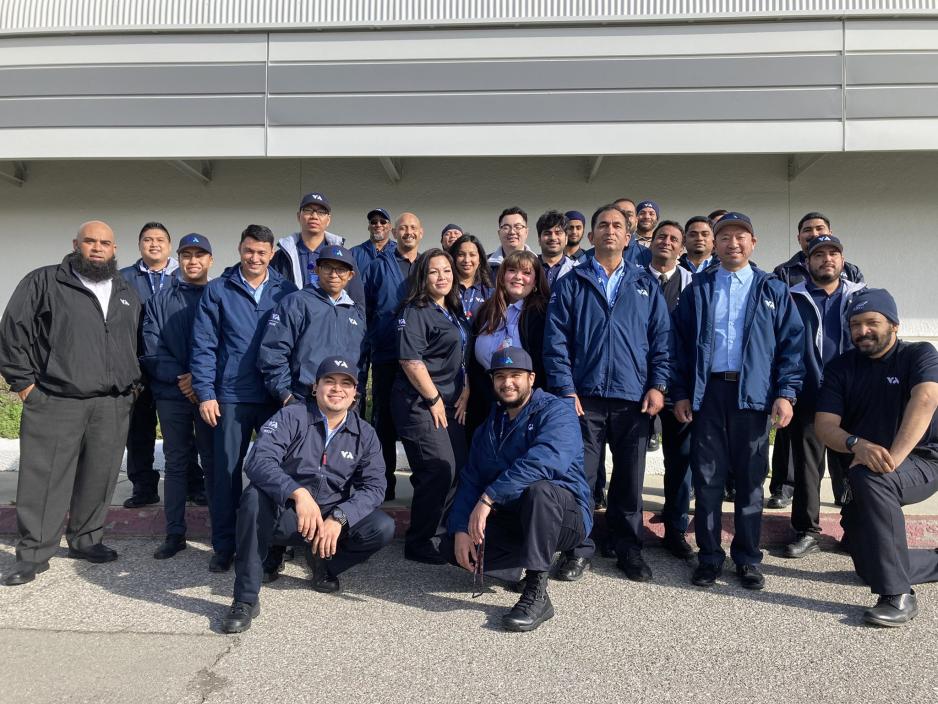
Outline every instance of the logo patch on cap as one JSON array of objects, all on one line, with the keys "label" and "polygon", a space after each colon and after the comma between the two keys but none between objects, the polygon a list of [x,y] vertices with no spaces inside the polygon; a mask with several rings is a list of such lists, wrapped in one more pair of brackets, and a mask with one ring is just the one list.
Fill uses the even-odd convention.
[{"label": "logo patch on cap", "polygon": [[348,364],[344,361],[340,359],[334,359],[333,362],[336,366],[344,368],[348,368]]}]

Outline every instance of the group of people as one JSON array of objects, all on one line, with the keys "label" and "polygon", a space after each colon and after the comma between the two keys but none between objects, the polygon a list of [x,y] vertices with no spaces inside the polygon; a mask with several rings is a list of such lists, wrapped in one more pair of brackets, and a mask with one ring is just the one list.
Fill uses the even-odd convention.
[{"label": "group of people", "polygon": [[[580,580],[599,549],[632,581],[654,578],[643,553],[642,496],[648,443],[660,433],[665,463],[664,548],[692,565],[692,584],[709,588],[720,578],[726,555],[721,540],[723,499],[733,500],[735,529],[729,554],[742,587],[762,590],[760,537],[771,428],[775,428],[770,506],[792,501],[793,539],[784,554],[797,559],[819,550],[820,485],[826,463],[843,513],[844,541],[859,574],[879,598],[863,617],[876,626],[902,625],[918,613],[913,584],[938,580],[938,552],[908,549],[901,509],[938,491],[938,353],[931,344],[900,342],[897,306],[887,290],[867,287],[823,213],[807,213],[798,224],[799,253],[769,274],[751,262],[758,231],[747,215],[721,210],[680,222],[661,218],[658,203],[620,198],[586,215],[549,209],[536,220],[537,250],[528,245],[528,214],[514,206],[498,215],[499,247],[489,255],[480,240],[454,223],[442,228],[439,245],[423,249],[424,228],[415,213],[367,212],[369,239],[355,247],[329,231],[333,207],[323,192],[305,194],[297,209],[298,232],[277,240],[269,228],[251,224],[240,234],[239,261],[210,280],[214,251],[208,238],[195,232],[179,239],[174,259],[168,228],[151,221],[140,230],[138,263],[118,271],[114,232],[100,220],[83,223],[64,262],[30,272],[17,287],[0,322],[0,372],[23,401],[16,563],[1,579],[5,585],[25,584],[47,569],[64,529],[69,557],[105,563],[118,555],[102,543],[103,525],[126,443],[132,507],[159,502],[152,455],[157,419],[164,438],[166,538],[153,557],[166,560],[186,548],[185,504],[207,503],[211,520],[211,572],[235,571],[233,603],[221,622],[224,632],[244,632],[260,612],[260,584],[278,579],[288,548],[305,555],[315,591],[337,592],[340,575],[392,541],[395,522],[379,507],[395,497],[396,441],[403,442],[414,492],[403,557],[472,571],[481,590],[485,577],[503,580],[522,594],[502,622],[507,630],[531,631],[553,616],[547,579]],[[697,552],[686,539],[693,492]],[[595,509],[605,509],[605,532],[592,530]],[[604,467],[607,445],[614,469],[608,484]]]}]

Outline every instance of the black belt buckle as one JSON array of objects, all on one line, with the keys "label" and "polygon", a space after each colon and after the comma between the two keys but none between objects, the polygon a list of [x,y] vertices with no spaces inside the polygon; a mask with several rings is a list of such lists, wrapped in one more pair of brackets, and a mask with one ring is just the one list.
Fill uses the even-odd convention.
[{"label": "black belt buckle", "polygon": [[723,381],[732,382],[738,382],[740,373],[736,371],[725,371],[723,372],[718,372],[711,374],[711,376]]}]

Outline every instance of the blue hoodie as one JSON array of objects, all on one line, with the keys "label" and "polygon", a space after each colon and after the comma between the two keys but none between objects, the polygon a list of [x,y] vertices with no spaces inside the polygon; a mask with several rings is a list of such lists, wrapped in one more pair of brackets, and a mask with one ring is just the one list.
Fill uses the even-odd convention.
[{"label": "blue hoodie", "polygon": [[320,363],[329,355],[349,357],[360,368],[361,351],[366,331],[364,309],[343,292],[337,303],[333,304],[326,293],[317,286],[309,286],[284,298],[271,315],[264,330],[258,356],[258,367],[263,376],[267,391],[282,402],[291,394],[299,399],[308,397]]},{"label": "blue hoodie", "polygon": [[401,306],[408,292],[408,280],[404,278],[394,255],[395,250],[390,250],[386,247],[378,255],[365,272],[364,277],[367,323],[367,338],[373,364],[398,361],[398,315],[401,311]]},{"label": "blue hoodie", "polygon": [[[745,316],[742,356],[739,384],[739,408],[769,412],[777,397],[797,397],[802,387],[803,377],[804,326],[785,284],[776,277],[753,266],[753,275]],[[714,291],[718,267],[712,267],[693,276],[692,283],[684,290],[673,314],[672,357],[674,361],[669,395],[674,402],[690,399],[694,412],[700,408],[712,368],[714,349]]]},{"label": "blue hoodie", "polygon": [[222,276],[207,285],[194,321],[191,360],[193,387],[200,401],[216,399],[221,403],[265,403],[271,400],[265,388],[262,377],[257,369],[257,354],[261,338],[271,311],[284,296],[298,289],[273,269],[268,269],[269,278],[263,289],[260,303],[256,303],[253,295],[241,280],[238,264],[225,270]]},{"label": "blue hoodie", "polygon": [[670,373],[669,348],[670,323],[667,305],[658,284],[645,270],[627,262],[615,304],[611,308],[590,262],[581,265],[555,284],[549,303],[544,343],[544,364],[547,376],[547,388],[562,397],[576,393],[580,396],[610,398],[639,402],[651,386],[667,386]]},{"label": "blue hoodie", "polygon": [[168,285],[164,285],[161,291],[150,298],[145,307],[142,329],[142,353],[141,362],[149,376],[151,388],[155,399],[189,402],[177,386],[178,377],[190,371],[190,355],[193,324],[205,287],[185,282],[174,276]]},{"label": "blue hoodie", "polygon": [[449,533],[467,532],[468,518],[483,492],[497,504],[504,504],[519,499],[527,487],[542,479],[567,489],[574,495],[581,510],[586,534],[591,532],[593,521],[593,498],[584,473],[584,451],[579,422],[571,404],[539,389],[535,389],[529,401],[512,422],[500,443],[496,439],[494,423],[501,408],[494,404],[485,422],[474,434],[468,460],[460,474],[459,483],[447,523]]}]

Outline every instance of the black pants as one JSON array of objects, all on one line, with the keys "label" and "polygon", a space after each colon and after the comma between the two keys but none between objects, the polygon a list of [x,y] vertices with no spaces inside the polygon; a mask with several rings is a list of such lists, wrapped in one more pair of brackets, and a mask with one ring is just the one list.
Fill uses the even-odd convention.
[{"label": "black pants", "polygon": [[[158,490],[160,474],[154,468],[154,451],[157,432],[157,406],[150,387],[145,385],[134,404],[127,435],[127,476],[133,487],[133,494],[138,495],[155,494]],[[203,471],[194,445],[187,460],[187,492],[191,494],[204,490]]]},{"label": "black pants", "polygon": [[791,519],[793,529],[800,534],[808,533],[816,535],[820,533],[820,491],[821,481],[824,474],[825,456],[835,498],[839,501],[843,493],[844,476],[852,456],[826,450],[823,444],[816,436],[814,426],[815,413],[813,408],[802,409],[796,405],[796,411],[790,427],[791,446],[795,473],[795,480]]},{"label": "black pants", "polygon": [[57,551],[67,513],[66,538],[71,547],[83,550],[101,542],[107,511],[118,477],[133,400],[132,394],[84,399],[75,399],[48,395],[36,386],[24,402],[20,428],[20,458],[16,502],[18,530],[17,559],[28,562],[45,562]]},{"label": "black pants", "polygon": [[722,565],[726,555],[721,543],[723,493],[728,474],[733,478],[735,490],[735,535],[731,545],[731,558],[738,565],[757,564],[763,559],[759,547],[763,506],[763,484],[768,468],[768,412],[738,409],[738,383],[711,377],[708,382],[700,410],[695,413],[691,431],[691,464],[695,493],[695,534],[699,550],[699,564]]},{"label": "black pants", "polygon": [[413,494],[410,523],[405,537],[406,549],[420,553],[439,550],[439,541],[445,534],[443,520],[453,496],[457,477],[466,459],[465,428],[456,421],[453,407],[447,407],[448,428],[435,428],[431,416],[422,399],[406,381],[394,386],[392,405],[395,421],[410,465]]},{"label": "black pants", "polygon": [[[556,552],[569,550],[582,543],[586,536],[581,508],[571,491],[545,480],[532,483],[515,502],[498,506],[496,511],[490,513],[486,524],[483,566],[485,575],[508,581],[516,581],[521,578],[523,570],[542,571],[548,570]],[[440,550],[451,564],[456,564],[453,538],[449,535]]]},{"label": "black pants", "polygon": [[691,424],[680,423],[674,415],[672,407],[667,407],[657,415],[661,422],[662,448],[664,459],[664,503],[661,515],[667,533],[675,533],[684,534],[688,528],[691,483],[690,450]]},{"label": "black pants", "polygon": [[776,430],[774,442],[772,449],[771,468],[771,477],[769,487],[770,495],[780,495],[788,499],[793,499],[795,480],[795,460],[790,430],[790,426],[785,428],[780,428]]},{"label": "black pants", "polygon": [[200,417],[199,406],[188,401],[157,400],[157,407],[164,440],[165,471],[164,486],[164,509],[166,520],[166,533],[185,535],[186,531],[185,508],[189,486],[191,459],[194,452],[201,458],[202,466],[213,467],[213,429]]},{"label": "black pants", "polygon": [[391,406],[392,394],[392,388],[400,367],[397,361],[391,362],[372,363],[372,422],[382,448],[382,453],[386,469],[387,493],[393,495],[396,487],[396,444],[398,436]]},{"label": "black pants", "polygon": [[[286,507],[282,507],[251,483],[242,495],[237,518],[238,529],[235,568],[234,599],[252,604],[257,602],[263,574],[263,562],[271,546],[278,545],[306,546],[306,542],[297,529],[297,515],[291,500]],[[327,572],[332,576],[336,576],[367,559],[394,539],[394,520],[380,510],[375,510],[353,526],[344,528],[338,541],[336,554],[327,561]],[[333,506],[319,506],[325,515]]]},{"label": "black pants", "polygon": [[879,474],[862,465],[856,465],[848,470],[849,494],[842,513],[842,523],[845,533],[849,535],[848,545],[857,573],[870,587],[873,594],[892,595],[908,593],[914,584],[938,581],[938,553],[933,549],[909,549],[902,506],[922,502],[938,491],[938,462],[911,454],[893,473]]},{"label": "black pants", "polygon": [[[641,413],[639,403],[616,399],[581,397],[580,401],[584,412],[580,419],[584,445],[584,464],[588,487],[595,486],[605,443],[609,441],[613,460],[613,472],[608,491],[606,519],[607,528],[619,557],[624,557],[642,549],[643,507],[643,487],[647,445],[650,427],[649,417]],[[591,557],[595,550],[594,540],[587,538],[571,553],[578,557]]]}]

